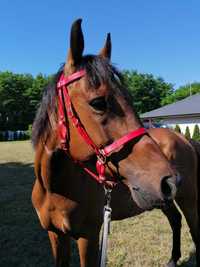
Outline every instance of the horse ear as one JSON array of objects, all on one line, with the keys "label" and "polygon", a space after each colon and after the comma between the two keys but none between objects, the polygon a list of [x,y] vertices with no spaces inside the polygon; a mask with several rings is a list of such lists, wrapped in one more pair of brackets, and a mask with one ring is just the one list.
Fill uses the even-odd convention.
[{"label": "horse ear", "polygon": [[81,25],[82,19],[78,19],[72,24],[70,38],[70,47],[64,69],[64,73],[67,75],[68,75],[74,72],[76,68],[76,67],[81,61],[84,48],[84,40],[83,33],[81,27]]},{"label": "horse ear", "polygon": [[104,46],[100,52],[99,55],[103,57],[108,58],[110,61],[111,55],[111,51],[112,47],[111,40],[111,35],[109,32],[107,35],[106,42]]}]

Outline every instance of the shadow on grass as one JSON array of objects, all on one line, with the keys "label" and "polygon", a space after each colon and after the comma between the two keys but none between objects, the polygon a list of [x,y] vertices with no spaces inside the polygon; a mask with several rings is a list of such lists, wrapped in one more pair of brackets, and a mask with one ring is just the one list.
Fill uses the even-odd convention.
[{"label": "shadow on grass", "polygon": [[[24,164],[17,162],[0,163],[0,234],[0,260],[1,266],[11,267],[15,266],[20,267],[39,267],[54,266],[49,242],[47,232],[41,228],[40,224],[31,202],[31,193],[34,180],[34,172],[32,164]],[[77,254],[75,244],[73,244],[73,260],[72,267],[78,267]]]},{"label": "shadow on grass", "polygon": [[196,267],[196,253],[194,252],[192,252],[189,257],[189,258],[184,261],[179,265],[177,266],[182,267]]}]

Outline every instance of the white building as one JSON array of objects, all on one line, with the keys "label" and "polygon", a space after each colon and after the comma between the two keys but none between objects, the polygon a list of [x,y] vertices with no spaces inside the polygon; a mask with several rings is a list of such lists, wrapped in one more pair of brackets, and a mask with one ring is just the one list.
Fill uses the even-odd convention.
[{"label": "white building", "polygon": [[194,127],[197,123],[200,128],[200,94],[195,94],[177,102],[172,104],[167,105],[162,107],[143,114],[141,116],[142,120],[149,121],[150,124],[154,122],[155,121],[159,121],[169,127],[175,127],[177,123],[181,128],[181,132],[184,133],[187,126],[189,127],[191,135],[193,134]]}]

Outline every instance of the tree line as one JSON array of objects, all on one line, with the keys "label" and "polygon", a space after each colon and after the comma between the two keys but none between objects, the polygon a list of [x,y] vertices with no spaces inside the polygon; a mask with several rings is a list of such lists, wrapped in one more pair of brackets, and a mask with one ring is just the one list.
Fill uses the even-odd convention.
[{"label": "tree line", "polygon": [[193,139],[199,142],[200,142],[200,130],[198,124],[196,124],[194,128],[193,133],[191,133],[189,127],[187,126],[185,130],[185,133],[181,132],[181,129],[179,125],[176,125],[174,129],[176,132],[181,133],[184,135],[185,135],[186,139],[188,139],[188,140],[192,138]]},{"label": "tree line", "polygon": [[[0,72],[0,131],[13,130],[11,131],[22,130],[28,130],[29,125],[31,125],[35,116],[35,114],[40,102],[44,88],[53,79],[53,75],[48,76],[41,74],[39,74],[35,77],[30,74],[18,74],[6,71],[7,72]],[[156,77],[151,74],[143,74],[136,71],[124,71],[123,73],[125,85],[127,86],[133,98],[133,104],[136,111],[140,114],[160,107],[166,104],[168,104],[184,98],[192,93],[192,94],[200,92],[200,83],[195,83],[183,86],[176,90],[174,90],[173,84],[165,82],[161,77]]]},{"label": "tree line", "polygon": [[14,131],[19,130],[27,130],[29,125],[32,124],[33,120],[41,98],[43,89],[48,83],[52,77],[39,74],[35,77],[29,74],[17,74],[10,72],[0,72],[0,131],[10,130]]}]

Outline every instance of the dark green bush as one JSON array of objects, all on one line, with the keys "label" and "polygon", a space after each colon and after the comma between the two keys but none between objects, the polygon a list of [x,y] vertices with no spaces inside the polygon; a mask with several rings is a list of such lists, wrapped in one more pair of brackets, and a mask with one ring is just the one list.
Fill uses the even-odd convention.
[{"label": "dark green bush", "polygon": [[31,123],[28,127],[28,129],[25,133],[25,139],[30,139],[32,135],[32,125]]},{"label": "dark green bush", "polygon": [[194,128],[192,139],[197,140],[195,141],[200,141],[200,130],[198,125],[196,124]]},{"label": "dark green bush", "polygon": [[176,132],[181,133],[181,130],[179,125],[176,125],[174,129]]},{"label": "dark green bush", "polygon": [[185,135],[186,139],[189,139],[187,140],[191,139],[190,131],[188,125],[186,128]]}]

